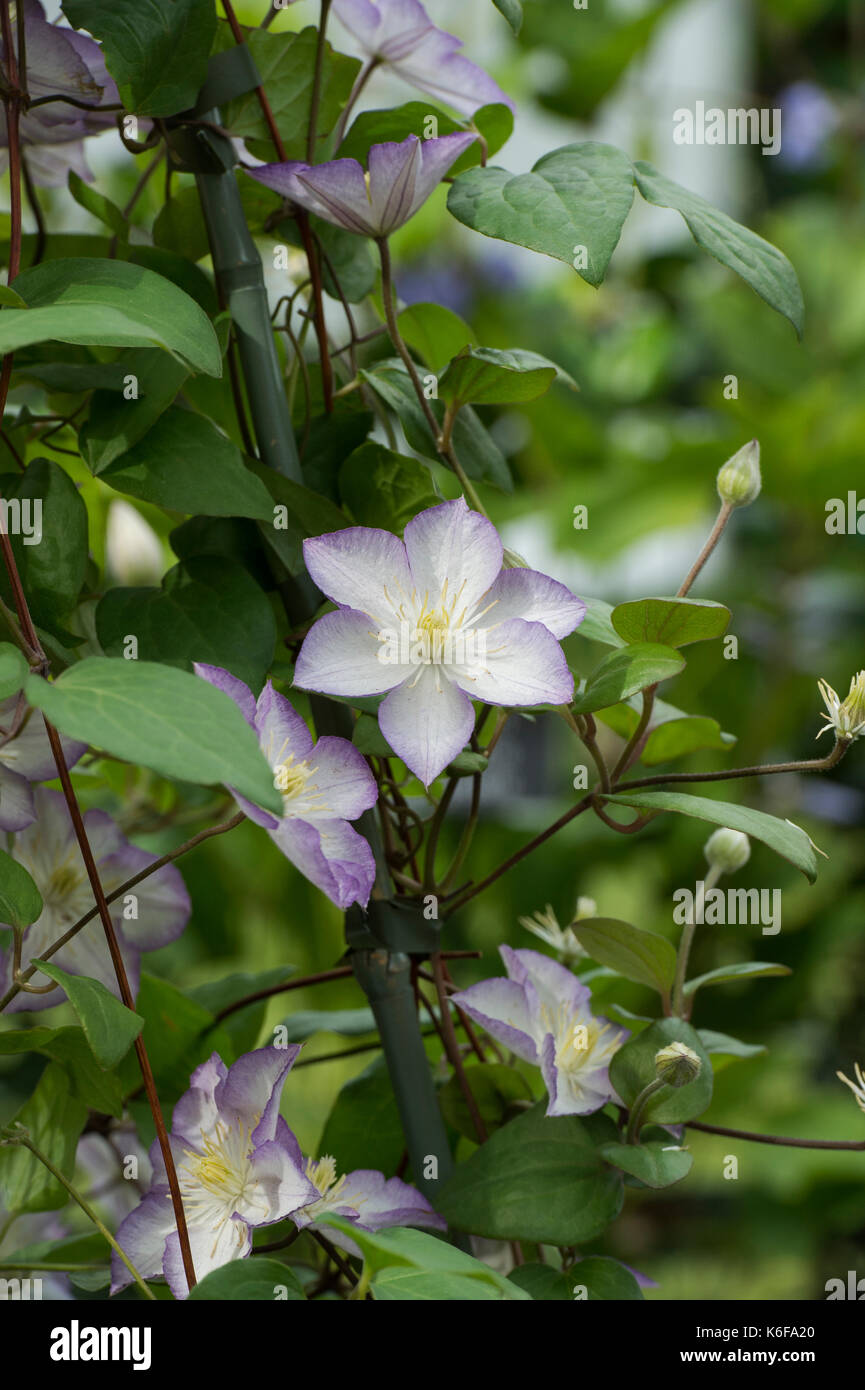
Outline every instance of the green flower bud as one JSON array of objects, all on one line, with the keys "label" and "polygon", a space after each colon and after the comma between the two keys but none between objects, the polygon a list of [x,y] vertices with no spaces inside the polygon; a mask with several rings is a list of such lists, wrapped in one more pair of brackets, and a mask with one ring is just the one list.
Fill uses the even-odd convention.
[{"label": "green flower bud", "polygon": [[717,489],[721,501],[734,507],[751,504],[757,497],[761,489],[760,456],[759,442],[754,438],[734,454],[720,469],[717,478]]},{"label": "green flower bud", "polygon": [[503,552],[502,564],[504,569],[517,568],[530,568],[528,561],[511,549],[505,548]]},{"label": "green flower bud", "polygon": [[704,847],[704,854],[710,866],[718,868],[722,873],[729,874],[735,872],[746,864],[750,857],[750,843],[747,834],[728,828],[719,828],[709,838]]},{"label": "green flower bud", "polygon": [[655,1057],[655,1067],[658,1080],[677,1088],[688,1084],[699,1076],[702,1069],[702,1064],[698,1055],[683,1043],[677,1041],[658,1051]]}]

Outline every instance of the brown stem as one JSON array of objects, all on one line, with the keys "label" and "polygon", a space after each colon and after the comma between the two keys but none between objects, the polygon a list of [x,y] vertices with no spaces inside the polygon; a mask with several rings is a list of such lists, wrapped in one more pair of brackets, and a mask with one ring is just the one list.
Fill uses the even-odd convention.
[{"label": "brown stem", "polygon": [[841,760],[850,745],[850,740],[839,739],[830,753],[824,759],[814,759],[775,764],[761,765],[708,772],[672,773],[651,776],[618,784],[614,794],[636,789],[672,783],[694,783],[729,780],[786,773],[830,770]]},{"label": "brown stem", "polygon": [[707,540],[685,579],[677,592],[677,597],[684,597],[688,592],[717,545],[725,529],[733,510],[732,504],[724,502],[721,506],[714,526]]},{"label": "brown stem", "polygon": [[687,1128],[744,1141],[799,1148],[833,1150],[865,1151],[865,1141],[846,1141],[814,1140],[800,1138],[768,1135],[716,1126],[699,1122],[687,1122]]},{"label": "brown stem", "polygon": [[432,965],[439,1005],[440,1019],[444,1045],[449,1060],[455,1072],[478,1139],[481,1144],[487,1141],[488,1134],[466,1074],[448,1002],[441,956],[437,951],[430,957]]},{"label": "brown stem", "polygon": [[351,966],[344,966],[269,987],[255,992],[227,1006],[217,1013],[214,1020],[215,1024],[219,1023],[228,1016],[247,1006],[278,994],[350,976],[353,972]]}]

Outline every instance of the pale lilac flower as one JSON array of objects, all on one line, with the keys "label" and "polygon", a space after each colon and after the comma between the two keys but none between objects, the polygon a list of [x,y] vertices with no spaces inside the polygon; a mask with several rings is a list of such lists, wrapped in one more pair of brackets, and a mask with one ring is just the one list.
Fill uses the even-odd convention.
[{"label": "pale lilac flower", "polygon": [[[20,694],[0,702],[0,831],[18,831],[33,823],[36,817],[31,783],[54,779],[58,774],[41,713],[33,709],[23,709],[23,722],[19,717]],[[77,762],[86,750],[87,745],[61,736],[61,741],[69,767]]]},{"label": "pale lilac flower", "polygon": [[[116,85],[108,73],[100,46],[90,36],[47,22],[40,0],[17,0],[25,7],[26,79],[30,99],[59,94],[73,98],[95,108],[89,111],[58,101],[23,112],[20,123],[20,137],[29,172],[36,183],[47,187],[65,184],[69,167],[88,180],[93,177],[85,162],[83,140],[114,125],[114,113],[97,108],[120,103]],[[8,140],[5,112],[0,106],[0,172],[6,168]],[[0,39],[0,62],[6,67],[6,56]],[[13,38],[17,53],[17,27],[13,22]]]},{"label": "pale lilac flower", "polygon": [[459,499],[424,510],[405,527],[405,543],[383,530],[358,526],[304,541],[305,563],[317,586],[340,607],[317,621],[306,637],[297,661],[295,680],[300,687],[351,698],[390,692],[379,709],[380,729],[394,751],[427,786],[465,746],[473,729],[472,699],[495,705],[567,704],[573,697],[573,680],[558,640],[573,631],[585,614],[585,605],[562,585],[545,575],[523,568],[502,569],[503,545],[493,525]]},{"label": "pale lilac flower", "polygon": [[[228,1069],[216,1052],[192,1074],[190,1088],[175,1105],[170,1141],[177,1168],[197,1281],[228,1262],[250,1255],[253,1229],[281,1221],[319,1195],[299,1164],[297,1142],[279,1112],[281,1089],[300,1048],[296,1045],[283,1048],[268,1046],[243,1055]],[[150,1149],[154,1175],[150,1191],[117,1230],[117,1240],[145,1280],[164,1277],[176,1298],[185,1298],[188,1292],[163,1158],[157,1140]],[[115,1254],[112,1258],[112,1294],[131,1283],[130,1273]]]},{"label": "pale lilac flower", "polygon": [[432,193],[455,161],[476,138],[472,132],[457,132],[423,141],[413,134],[402,141],[371,145],[368,156],[368,173],[356,159],[338,159],[316,165],[293,162],[266,164],[247,171],[250,176],[313,213],[354,234],[383,239],[408,221]]},{"label": "pale lilac flower", "polygon": [[[44,903],[42,914],[23,934],[22,965],[24,969],[94,905],[94,898],[63,795],[41,787],[35,791],[36,822],[16,835],[11,854],[32,875]],[[173,865],[166,865],[109,905],[111,915],[133,993],[138,989],[141,951],[157,949],[178,938],[190,915],[190,902],[181,875]],[[158,857],[130,844],[110,816],[101,810],[88,810],[83,820],[104,889],[109,894]],[[118,988],[101,921],[98,915],[51,958],[67,972],[99,980],[116,995]],[[20,992],[7,1007],[8,1012],[45,1009],[64,1001],[65,996],[60,986],[43,996]],[[0,994],[12,984],[12,947],[0,956]],[[29,982],[34,985],[49,985],[49,978],[38,970]]]},{"label": "pale lilac flower", "polygon": [[305,722],[269,681],[256,702],[250,688],[222,668],[196,663],[195,673],[232,697],[257,735],[262,751],[274,773],[274,783],[283,794],[284,812],[281,819],[263,810],[233,791],[234,798],[248,817],[268,831],[273,842],[301,872],[343,910],[355,902],[366,907],[375,877],[375,861],[367,841],[348,824],[373,806],[377,799],[377,786],[363,755],[346,739],[326,735],[315,744]]},{"label": "pale lilac flower", "polygon": [[[434,1211],[425,1197],[416,1189],[398,1178],[386,1179],[382,1173],[374,1170],[360,1170],[338,1177],[335,1160],[328,1155],[318,1160],[306,1159],[305,1172],[319,1194],[316,1201],[293,1212],[291,1220],[301,1229],[318,1228],[322,1217],[328,1214],[342,1216],[363,1230],[375,1231],[388,1227],[421,1226],[430,1229],[446,1230],[446,1222]],[[360,1256],[361,1252],[353,1241],[338,1230],[326,1225],[323,1229],[329,1241],[353,1255]]]},{"label": "pale lilac flower", "polygon": [[369,62],[389,65],[391,69],[409,83],[469,117],[481,106],[496,103],[513,104],[492,78],[460,53],[462,41],[435,26],[418,0],[334,0],[333,13],[355,38]]},{"label": "pale lilac flower", "polygon": [[613,1055],[628,1037],[628,1031],[592,1014],[590,1007],[590,991],[569,969],[533,950],[514,950],[506,945],[499,947],[509,978],[497,977],[479,983],[451,997],[454,1004],[479,1022],[488,1033],[502,1042],[521,1059],[539,1065],[549,1097],[547,1116],[591,1114],[616,1098],[609,1079],[609,1065]]}]

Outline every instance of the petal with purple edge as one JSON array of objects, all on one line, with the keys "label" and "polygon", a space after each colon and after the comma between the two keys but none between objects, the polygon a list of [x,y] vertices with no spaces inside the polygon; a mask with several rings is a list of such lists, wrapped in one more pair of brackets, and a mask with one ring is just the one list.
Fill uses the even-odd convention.
[{"label": "petal with purple edge", "polygon": [[529,622],[540,622],[559,640],[568,635],[579,625],[585,615],[586,604],[562,584],[541,573],[523,568],[504,569],[482,601],[484,606],[495,604],[490,608],[486,621],[488,634],[494,632],[498,624],[512,618],[520,618]]},{"label": "petal with purple edge", "polygon": [[411,135],[401,142],[386,142],[370,147],[368,158],[370,214],[373,225],[378,229],[379,235],[385,235],[407,221],[414,210],[421,169],[421,143],[417,136]]},{"label": "petal with purple edge", "polygon": [[318,1194],[317,1190],[305,1174],[302,1166],[297,1166],[290,1153],[276,1139],[257,1145],[250,1159],[250,1171],[255,1186],[252,1197],[244,1197],[235,1215],[254,1227],[271,1224],[286,1218],[299,1208],[315,1200]]},{"label": "petal with purple edge", "polygon": [[243,1055],[232,1064],[224,1080],[217,1087],[215,1095],[218,1109],[232,1113],[245,1126],[255,1126],[252,1134],[253,1142],[259,1144],[274,1138],[279,1110],[279,1102],[285,1078],[300,1050],[299,1044],[285,1047],[266,1046]]},{"label": "petal with purple edge", "polygon": [[[190,1222],[188,1217],[188,1230],[191,1253],[197,1282],[201,1281],[211,1272],[234,1260],[248,1256],[252,1247],[251,1231],[245,1223],[232,1219],[222,1220],[215,1228],[210,1220]],[[177,1231],[173,1230],[166,1241],[164,1259],[164,1272],[171,1291],[178,1300],[188,1297],[188,1288]]]},{"label": "petal with purple edge", "polygon": [[538,704],[559,705],[569,703],[573,697],[574,679],[558,641],[542,623],[513,618],[485,633],[485,650],[477,663],[448,667],[450,676],[470,697],[494,705],[532,706]]},{"label": "petal with purple edge", "polygon": [[274,770],[292,755],[299,760],[306,759],[313,748],[313,738],[304,720],[294,709],[287,698],[274,689],[269,679],[258,700],[256,708],[255,725],[259,738],[261,749],[268,763]]},{"label": "petal with purple edge", "polygon": [[0,831],[14,832],[24,829],[36,820],[36,813],[33,793],[30,782],[24,777],[0,764]]},{"label": "petal with purple edge", "polygon": [[[58,773],[42,715],[36,710],[31,708],[19,733],[0,748],[0,771],[3,765],[32,782],[53,779]],[[83,755],[87,748],[87,744],[61,736],[60,740],[68,765],[73,766]],[[0,704],[0,728],[9,729],[19,700],[17,695]]]},{"label": "petal with purple edge", "polygon": [[[116,1234],[117,1242],[144,1279],[152,1279],[162,1275],[166,1242],[175,1225],[172,1204],[167,1193],[161,1190],[149,1193],[142,1201],[121,1223]],[[111,1295],[117,1293],[133,1282],[133,1276],[114,1251],[111,1258]]]},{"label": "petal with purple edge", "polygon": [[[111,905],[111,915],[116,928],[137,950],[155,950],[175,940],[185,928],[191,912],[191,902],[181,874],[174,865],[166,865],[145,879],[133,892],[136,916],[128,917],[129,899],[125,894]],[[116,853],[100,859],[98,865],[105,892],[113,892],[139,871],[156,862],[157,856],[125,843]]]},{"label": "petal with purple edge", "polygon": [[535,1037],[538,1031],[538,1024],[531,1011],[523,988],[516,982],[499,976],[482,981],[452,996],[452,1002],[477,1020],[485,1030],[504,1043],[520,1058],[533,1064],[538,1064],[538,1052]]},{"label": "petal with purple edge", "polygon": [[375,878],[375,861],[367,841],[344,821],[336,820],[312,824],[300,819],[286,818],[270,834],[274,842],[299,871],[343,910],[357,902],[366,906]]},{"label": "petal with purple edge", "polygon": [[220,1118],[215,1096],[217,1088],[225,1082],[229,1071],[217,1052],[213,1052],[209,1059],[198,1066],[190,1077],[190,1087],[175,1104],[172,1121],[172,1135],[181,1137],[200,1148],[202,1136],[210,1136]]},{"label": "petal with purple edge", "polygon": [[228,695],[238,707],[249,725],[254,728],[256,702],[252,690],[242,681],[223,668],[203,663],[195,662],[193,668],[196,674]]},{"label": "petal with purple edge", "polygon": [[339,1191],[339,1198],[358,1212],[358,1225],[373,1231],[389,1226],[421,1225],[433,1229],[446,1229],[446,1221],[436,1213],[421,1192],[398,1178],[386,1179],[383,1173],[375,1170],[356,1170],[346,1175]]},{"label": "petal with purple edge", "polygon": [[391,533],[377,528],[353,527],[303,541],[304,562],[312,579],[325,595],[338,604],[367,614],[376,620],[379,627],[392,626],[400,620],[399,607],[410,599],[413,583],[404,545]]},{"label": "petal with purple edge", "polygon": [[503,550],[501,541],[493,525],[477,512],[471,511],[462,498],[423,510],[405,528],[405,545],[412,576],[412,585],[432,609],[442,601],[449,605],[456,600],[455,619],[464,609],[467,616],[476,609],[481,598],[491,586],[501,570]]},{"label": "petal with purple edge", "polygon": [[347,158],[334,160],[317,166],[309,166],[296,172],[295,183],[299,187],[294,199],[310,210],[348,231],[365,236],[376,236],[378,230],[372,218],[364,169],[356,160]]},{"label": "petal with purple edge", "polygon": [[564,1005],[572,1014],[588,1007],[591,996],[590,989],[567,967],[540,952],[527,948],[516,950],[504,944],[499,949],[510,979],[515,980],[520,986],[531,984],[541,1005],[557,1011]]},{"label": "petal with purple edge", "polygon": [[470,699],[435,666],[421,666],[417,673],[390,692],[379,709],[379,722],[382,733],[396,753],[426,786],[460,753],[472,734],[474,714]]},{"label": "petal with purple edge", "polygon": [[318,742],[310,759],[314,766],[316,791],[324,800],[327,810],[309,816],[308,820],[331,819],[355,820],[376,803],[378,795],[377,785],[364,756],[348,740],[335,736],[324,736]]},{"label": "petal with purple edge", "polygon": [[[326,614],[313,625],[303,642],[295,668],[294,681],[299,688],[348,697],[380,694],[393,689],[406,678],[407,665],[383,659],[388,653],[388,647],[380,637],[375,621],[364,613],[347,608]],[[399,632],[395,631],[395,641],[399,641]]]}]

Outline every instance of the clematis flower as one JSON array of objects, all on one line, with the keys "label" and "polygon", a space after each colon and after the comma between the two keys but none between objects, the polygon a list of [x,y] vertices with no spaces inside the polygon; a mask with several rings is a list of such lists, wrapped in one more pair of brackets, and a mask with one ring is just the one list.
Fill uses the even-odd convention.
[{"label": "clematis flower", "polygon": [[507,1045],[517,1056],[540,1067],[549,1098],[547,1116],[592,1114],[616,1097],[609,1080],[609,1062],[628,1036],[629,1031],[591,1014],[589,989],[567,968],[532,950],[514,950],[505,945],[499,947],[509,978],[491,978],[452,996],[453,1003],[476,1019],[487,1032]]},{"label": "clematis flower", "polygon": [[[22,113],[19,136],[29,172],[36,183],[47,187],[65,184],[69,167],[88,180],[93,179],[84,157],[83,139],[113,126],[115,113],[98,108],[120,103],[116,85],[108,73],[100,46],[89,36],[48,22],[39,0],[17,0],[25,8],[26,82],[31,100],[50,95],[69,96],[94,108],[86,111],[58,100]],[[8,141],[5,112],[0,107],[0,172],[6,169]],[[0,63],[6,68],[6,56],[0,39]],[[13,37],[17,54],[17,26],[13,25]]]},{"label": "clematis flower", "polygon": [[418,0],[334,0],[333,13],[356,39],[370,64],[386,64],[406,81],[469,117],[481,106],[494,103],[514,104],[483,70],[461,55],[462,41],[435,26]]},{"label": "clematis flower", "polygon": [[335,225],[355,234],[383,239],[407,222],[427,199],[455,161],[477,137],[471,132],[457,132],[424,141],[412,134],[403,141],[371,145],[368,156],[368,173],[356,159],[338,159],[313,166],[297,162],[266,164],[246,171],[251,177]]},{"label": "clematis flower", "polygon": [[828,720],[816,737],[829,730],[834,730],[836,739],[846,741],[853,741],[865,734],[865,670],[857,673],[851,680],[849,693],[842,701],[835,691],[824,679],[817,682],[828,713],[822,716]]},{"label": "clematis flower", "polygon": [[[0,831],[21,831],[36,819],[31,783],[53,779],[58,775],[42,717],[36,710],[25,710],[23,722],[18,722],[19,694],[0,703]],[[69,767],[76,763],[86,750],[87,745],[61,736],[61,741]]]},{"label": "clematis flower", "polygon": [[[319,1194],[316,1201],[294,1212],[291,1219],[299,1229],[316,1228],[327,1213],[344,1217],[363,1230],[372,1231],[394,1226],[420,1226],[430,1229],[446,1230],[446,1222],[434,1211],[425,1197],[416,1189],[398,1178],[386,1179],[382,1173],[374,1170],[360,1170],[338,1177],[334,1158],[326,1156],[318,1160],[306,1159],[305,1172]],[[351,1239],[332,1227],[324,1226],[328,1240],[353,1255],[360,1256],[361,1252]]]},{"label": "clematis flower", "polygon": [[[563,930],[550,903],[542,911],[538,910],[531,916],[520,916],[518,920],[522,927],[542,940],[552,948],[564,965],[570,966],[587,957],[588,953],[580,944],[570,924]],[[579,902],[589,901],[581,898],[578,903],[579,914]]]},{"label": "clematis flower", "polygon": [[[23,934],[22,969],[26,967],[94,905],[93,895],[63,795],[41,787],[33,793],[37,821],[16,835],[12,855],[33,877],[44,903],[42,914]],[[181,875],[173,865],[167,865],[143,880],[130,895],[110,903],[110,911],[133,993],[137,992],[141,951],[157,949],[179,937],[190,915],[190,902]],[[98,809],[86,812],[84,822],[103,886],[108,894],[158,858],[128,842],[110,816]],[[67,972],[99,980],[116,995],[119,989],[98,915],[51,958]],[[7,1007],[8,1011],[39,1010],[61,1003],[65,995],[59,986],[43,996],[20,992]],[[0,955],[0,993],[12,984],[12,949]],[[37,986],[50,984],[48,977],[38,970],[29,982]]]},{"label": "clematis flower", "polygon": [[259,738],[260,746],[274,773],[274,782],[283,793],[284,813],[280,819],[233,792],[238,805],[250,819],[267,830],[273,842],[301,872],[343,910],[356,901],[366,907],[375,877],[375,861],[367,841],[348,824],[373,806],[377,799],[377,786],[363,755],[348,740],[327,735],[314,744],[306,724],[287,700],[268,682],[257,702],[247,685],[221,668],[196,663],[195,673],[231,696]]},{"label": "clematis flower", "polygon": [[858,1061],[855,1065],[855,1072],[856,1082],[852,1081],[839,1071],[836,1074],[838,1078],[848,1086],[853,1094],[860,1109],[865,1113],[865,1075]]},{"label": "clematis flower", "polygon": [[[216,1052],[192,1074],[190,1089],[178,1100],[173,1113],[171,1140],[188,1228],[195,1273],[198,1280],[230,1261],[250,1255],[253,1229],[283,1220],[319,1195],[297,1160],[298,1144],[278,1110],[284,1081],[300,1049],[297,1045],[284,1048],[268,1046],[243,1055],[228,1069]],[[116,1234],[119,1243],[145,1280],[164,1277],[176,1298],[186,1298],[188,1291],[163,1158],[157,1140],[150,1149],[154,1173],[152,1185],[140,1205],[122,1222]],[[131,1283],[130,1273],[115,1254],[112,1258],[112,1294]]]},{"label": "clematis flower", "polygon": [[531,569],[502,569],[503,545],[493,525],[459,499],[424,510],[405,527],[405,543],[387,531],[364,527],[351,528],[304,541],[305,564],[317,586],[340,607],[317,621],[304,640],[294,676],[299,687],[352,698],[390,692],[379,709],[380,728],[393,750],[427,786],[465,746],[473,729],[472,698],[494,705],[564,704],[573,698],[573,681],[558,640],[573,631],[585,614],[585,605],[560,583]]}]

